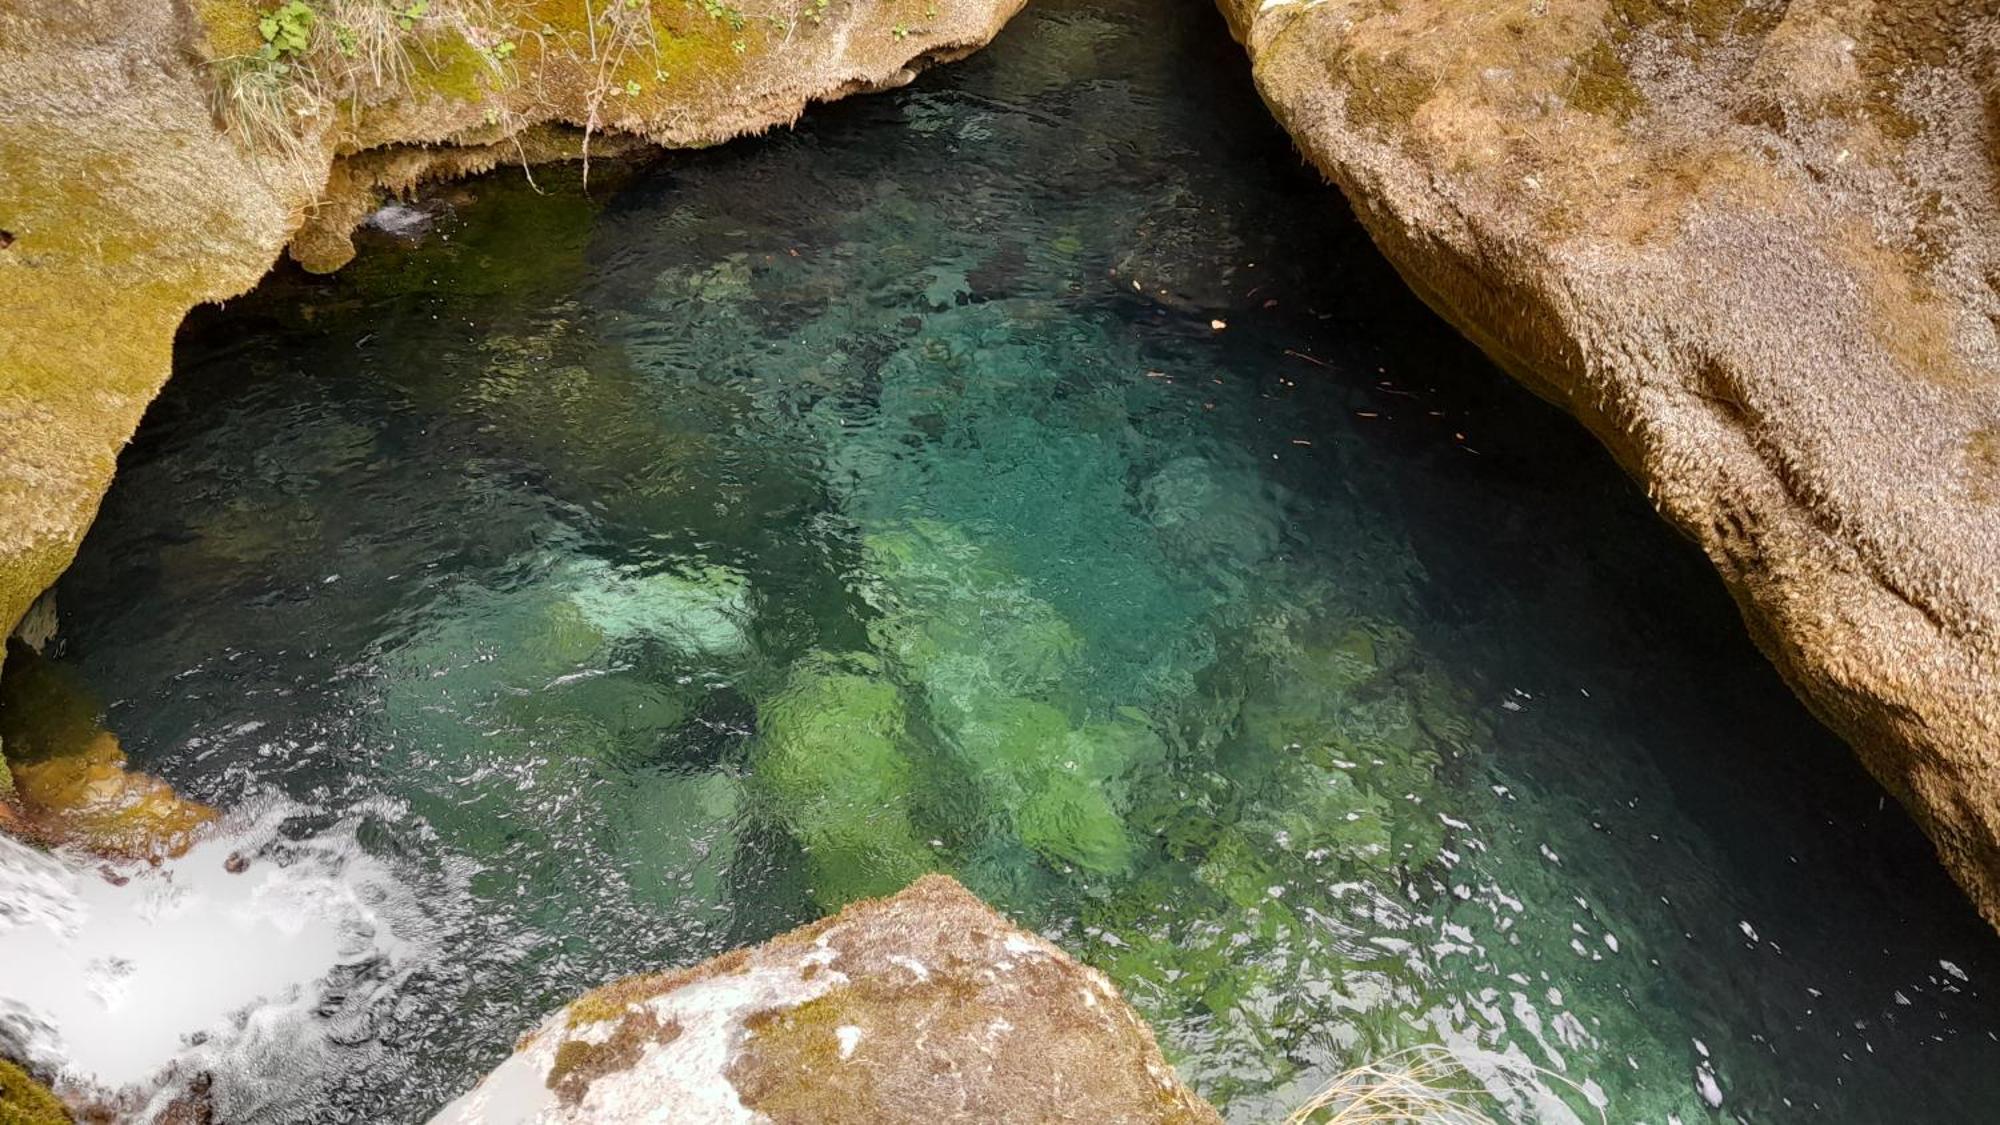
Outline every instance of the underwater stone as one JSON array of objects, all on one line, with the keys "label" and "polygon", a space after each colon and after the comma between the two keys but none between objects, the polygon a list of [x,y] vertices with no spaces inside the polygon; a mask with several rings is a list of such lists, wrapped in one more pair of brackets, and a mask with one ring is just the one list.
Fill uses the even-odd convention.
[{"label": "underwater stone", "polygon": [[806,662],[760,713],[758,743],[752,758],[755,781],[807,854],[815,900],[828,907],[891,890],[932,869],[935,861],[910,819],[916,768],[906,752],[905,705],[899,690],[889,681],[818,660]]},{"label": "underwater stone", "polygon": [[890,897],[856,903],[836,916],[687,969],[625,979],[591,992],[542,1022],[479,1086],[439,1112],[432,1125],[491,1125],[495,1123],[770,1122],[785,1125],[1077,1122],[1176,1125],[1220,1125],[1216,1112],[1179,1082],[1145,1025],[1104,976],[1014,925],[948,877],[932,875]]},{"label": "underwater stone", "polygon": [[117,737],[100,725],[98,706],[82,687],[50,661],[25,650],[16,653],[5,678],[0,680],[0,740],[11,785],[0,793],[0,828],[45,846],[73,846],[105,858],[158,858],[183,853],[218,815],[212,807],[180,797],[164,780],[129,769]]},{"label": "underwater stone", "polygon": [[748,581],[725,566],[704,566],[684,575],[669,571],[643,575],[625,575],[604,567],[577,567],[575,577],[577,588],[570,598],[585,620],[608,637],[619,639],[653,639],[685,652],[716,656],[739,655],[750,648],[748,629],[750,618]]}]

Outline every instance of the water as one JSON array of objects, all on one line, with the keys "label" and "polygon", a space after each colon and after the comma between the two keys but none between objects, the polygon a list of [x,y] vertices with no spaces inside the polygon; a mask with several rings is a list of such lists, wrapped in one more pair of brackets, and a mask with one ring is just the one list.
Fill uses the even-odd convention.
[{"label": "water", "polygon": [[[421,246],[379,237],[333,279],[280,274],[229,309],[199,314],[61,598],[65,665],[99,693],[133,763],[232,813],[231,847],[353,902],[269,1006],[230,995],[165,1017],[230,1122],[417,1121],[477,1079],[540,1014],[601,981],[755,941],[936,866],[1114,975],[1192,1082],[1241,1122],[1272,1120],[1343,1066],[1414,1043],[1450,1046],[1511,1120],[1870,1122],[1981,1120],[2000,1093],[1999,949],[1909,825],[1757,657],[1713,575],[1576,426],[1512,385],[1417,304],[1267,119],[1217,18],[1196,1],[1042,0],[989,51],[899,92],[817,110],[797,131],[636,167],[538,171],[539,195],[515,171],[440,190]],[[52,1042],[89,1038],[92,1016],[0,982]],[[103,908],[65,939],[127,944]]]}]

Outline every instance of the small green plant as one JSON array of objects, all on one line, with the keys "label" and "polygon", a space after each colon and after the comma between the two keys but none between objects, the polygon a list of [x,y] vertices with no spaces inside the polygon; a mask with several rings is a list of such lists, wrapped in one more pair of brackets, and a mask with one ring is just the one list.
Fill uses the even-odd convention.
[{"label": "small green plant", "polygon": [[805,13],[806,18],[816,25],[824,22],[829,8],[829,0],[812,0],[812,4]]},{"label": "small green plant", "polygon": [[746,15],[722,0],[701,0],[701,8],[713,20],[727,23],[732,30],[741,31],[747,22]]},{"label": "small green plant", "polygon": [[405,31],[412,30],[418,22],[428,14],[431,0],[412,0],[405,6],[397,9],[396,15],[398,26]]},{"label": "small green plant", "polygon": [[911,29],[906,25],[899,23],[890,29],[892,37],[900,41],[908,38],[911,33]]},{"label": "small green plant", "polygon": [[303,54],[310,44],[312,29],[317,20],[315,10],[302,0],[290,1],[265,13],[259,18],[258,29],[265,44],[260,53],[269,61]]},{"label": "small green plant", "polygon": [[357,56],[359,48],[359,43],[355,31],[350,27],[343,25],[334,28],[334,39],[336,48],[344,57],[353,58]]}]

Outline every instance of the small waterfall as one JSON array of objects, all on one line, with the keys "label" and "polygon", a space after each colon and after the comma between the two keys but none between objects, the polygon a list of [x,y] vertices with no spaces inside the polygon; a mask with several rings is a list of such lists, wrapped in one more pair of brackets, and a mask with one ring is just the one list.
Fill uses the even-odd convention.
[{"label": "small waterfall", "polygon": [[[273,801],[237,813],[183,855],[158,863],[108,863],[74,853],[43,853],[0,835],[0,1048],[59,1075],[58,1086],[73,1097],[111,1101],[144,1121],[196,1075],[227,1071],[234,1089],[311,1080],[314,1060],[326,1056],[332,1045],[366,1042],[369,1005],[427,958],[415,896],[356,842],[352,818],[301,840],[282,830],[305,809]],[[275,1073],[263,1064],[281,1051],[286,1061]]]}]

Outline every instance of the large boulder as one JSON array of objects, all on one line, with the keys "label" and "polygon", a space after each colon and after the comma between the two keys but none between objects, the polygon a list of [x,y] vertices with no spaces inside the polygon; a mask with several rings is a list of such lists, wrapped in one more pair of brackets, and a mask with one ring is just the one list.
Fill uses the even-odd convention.
[{"label": "large boulder", "polygon": [[1676,526],[1701,542],[1737,600],[1755,639],[1818,715],[1852,742],[1870,769],[1917,817],[1988,920],[2000,923],[2000,187],[2000,6],[1989,0],[1489,0],[1476,4],[1387,0],[1220,0],[1266,100],[1309,158],[1340,185],[1381,248],[1420,294],[1518,378],[1589,425]]},{"label": "large boulder", "polygon": [[436,1115],[433,1125],[682,1123],[771,1122],[777,1125],[936,1125],[943,1122],[1220,1125],[1216,1111],[1179,1083],[1147,1028],[1104,976],[1007,921],[947,876],[929,875],[891,897],[855,903],[836,916],[687,969],[625,979],[587,994],[542,1022],[481,1084]]},{"label": "large boulder", "polygon": [[794,121],[809,103],[907,83],[924,65],[961,56],[988,42],[1024,0],[425,0],[407,5],[358,0],[12,0],[0,4],[0,514],[0,637],[68,564],[111,479],[118,454],[169,373],[174,332],[188,308],[246,291],[288,245],[307,268],[334,269],[354,253],[348,236],[384,196],[430,178],[482,171],[501,163],[575,158],[643,143],[696,148]]}]

